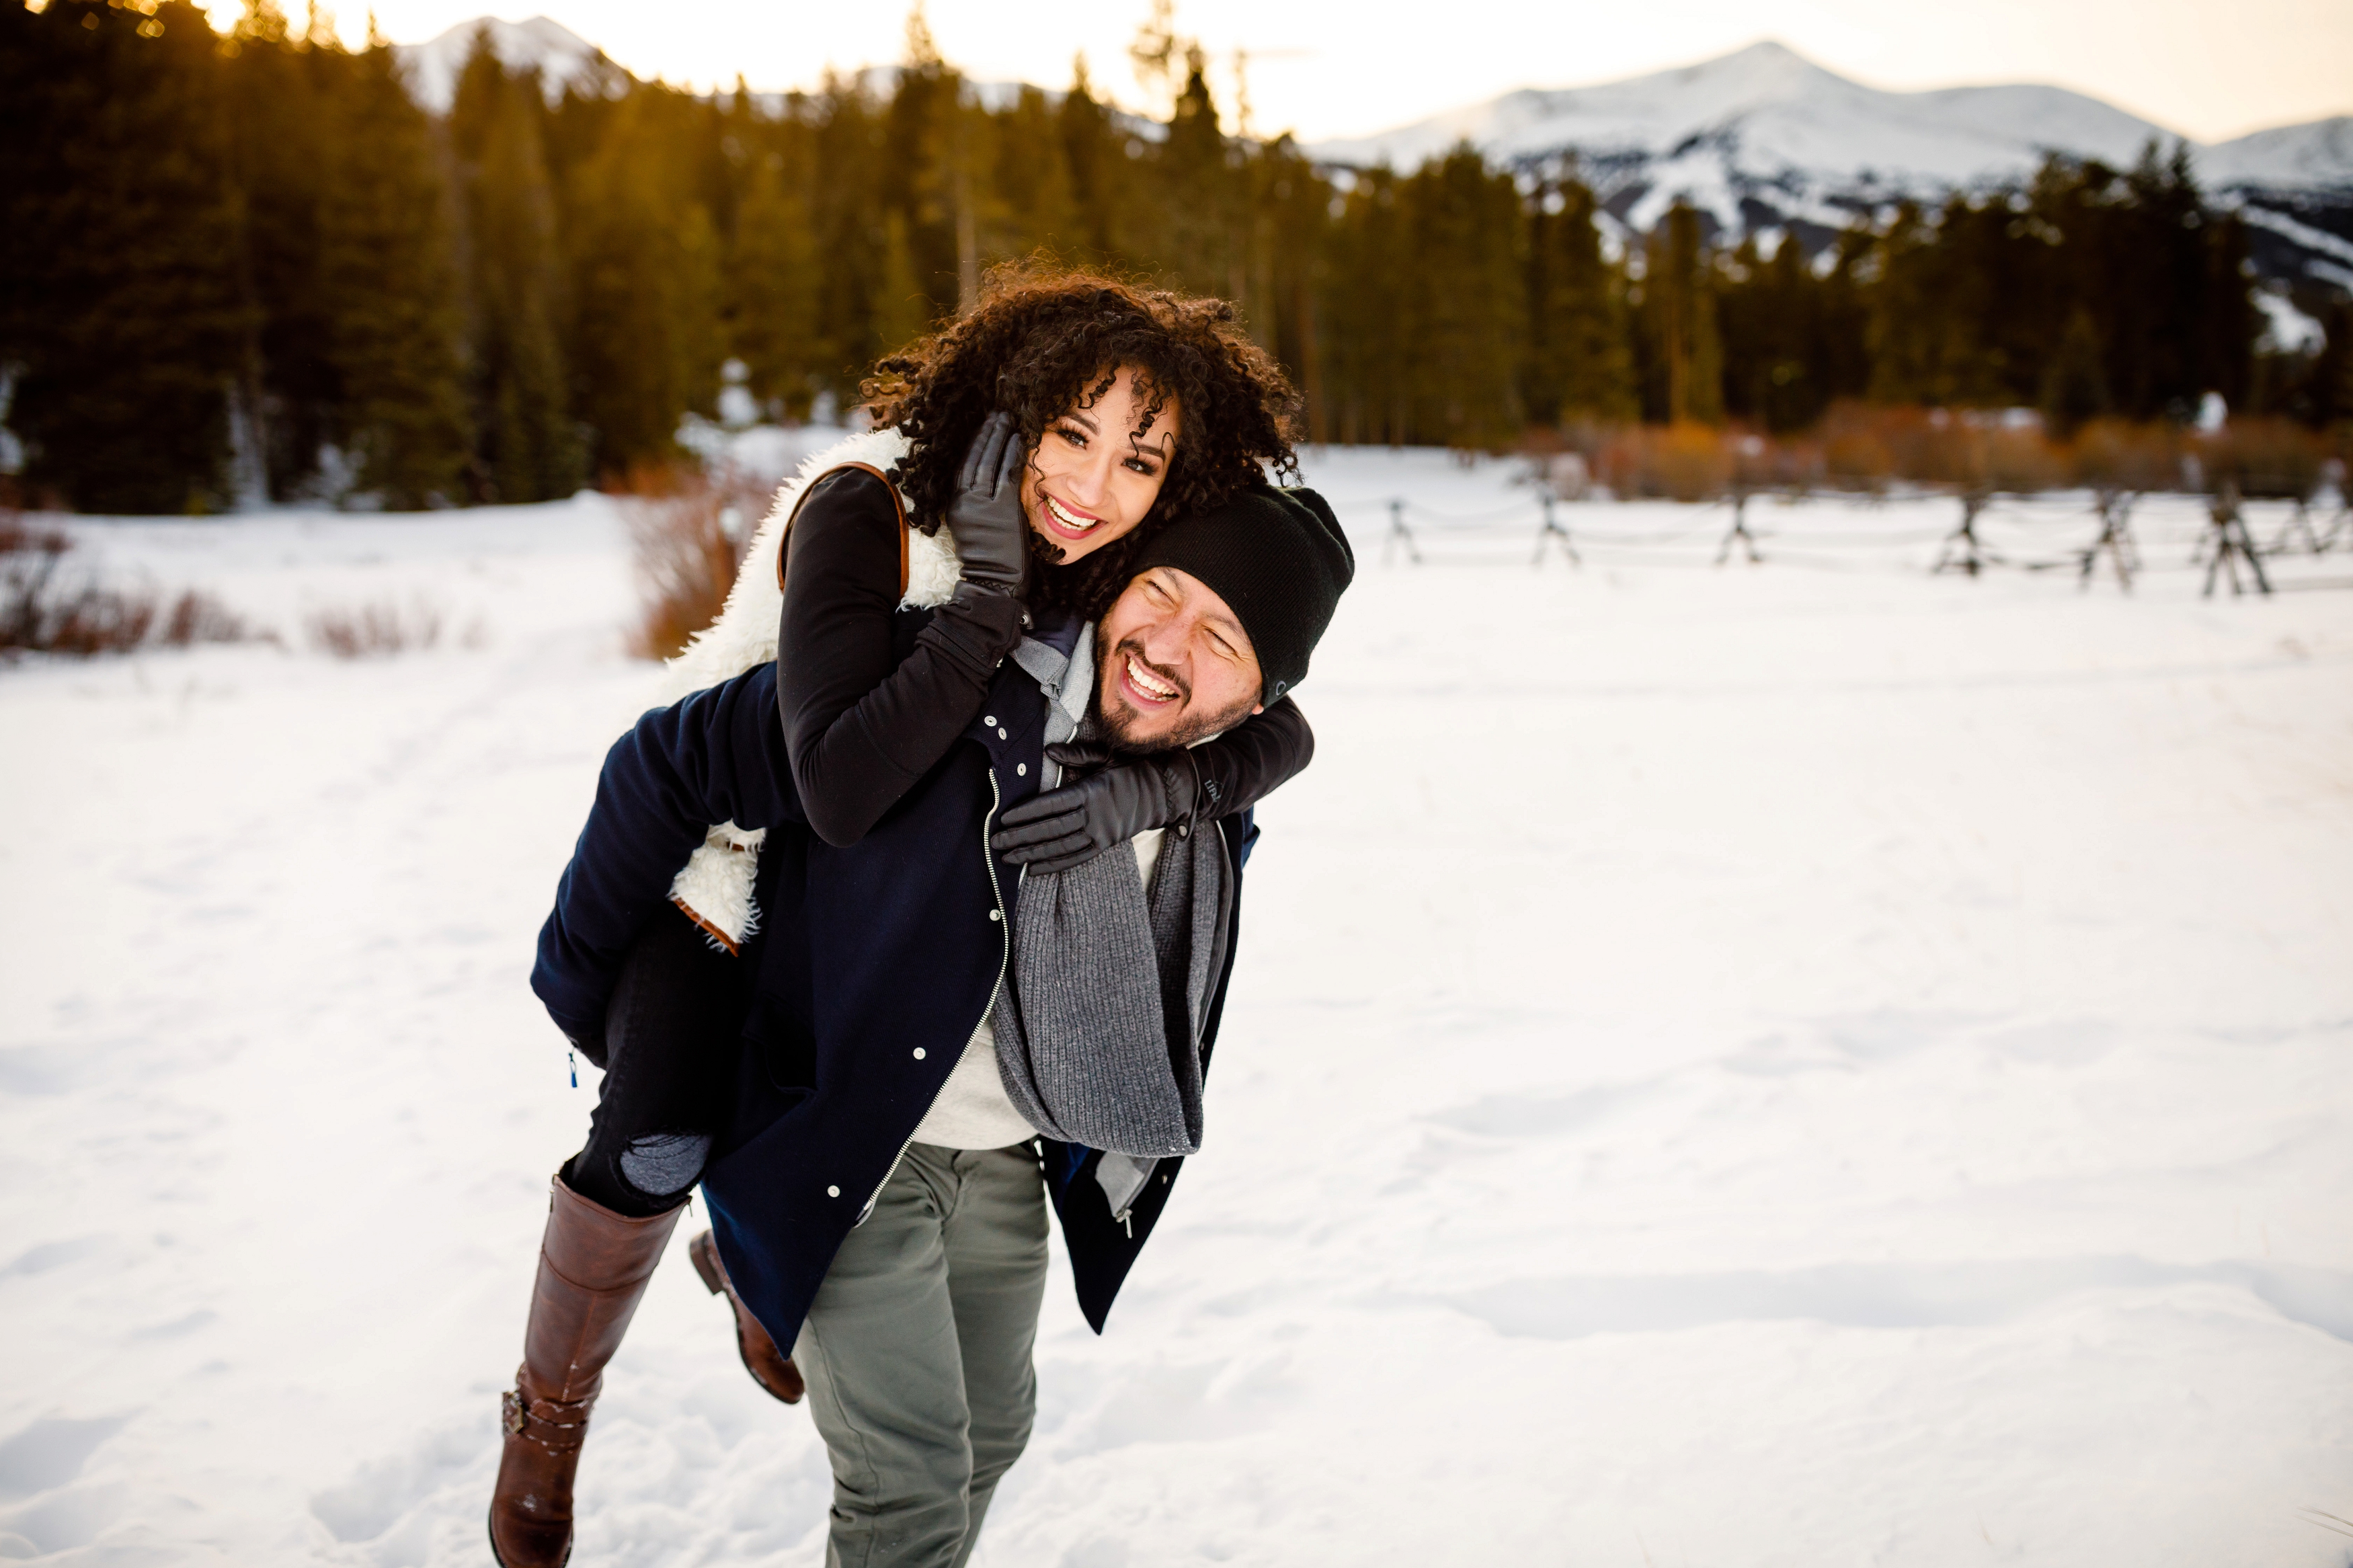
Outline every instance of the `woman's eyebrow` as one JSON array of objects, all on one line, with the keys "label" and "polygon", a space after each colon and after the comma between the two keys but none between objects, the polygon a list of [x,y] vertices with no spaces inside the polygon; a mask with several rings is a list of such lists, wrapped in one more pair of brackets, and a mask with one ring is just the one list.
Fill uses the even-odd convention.
[{"label": "woman's eyebrow", "polygon": [[1066,414],[1065,417],[1084,426],[1089,433],[1099,433],[1099,426],[1095,419],[1088,413],[1080,409],[1074,409]]}]

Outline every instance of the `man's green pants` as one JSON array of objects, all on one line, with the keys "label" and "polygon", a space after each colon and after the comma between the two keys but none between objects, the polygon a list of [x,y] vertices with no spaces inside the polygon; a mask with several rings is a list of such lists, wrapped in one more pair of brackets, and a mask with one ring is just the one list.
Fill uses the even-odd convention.
[{"label": "man's green pants", "polygon": [[1032,1353],[1047,1267],[1047,1222],[1041,1168],[1035,1145],[972,1152],[912,1143],[864,1224],[851,1232],[834,1259],[793,1350],[836,1479],[827,1568],[961,1568],[973,1550],[997,1484],[1025,1447],[1035,1415],[1036,1387]]}]

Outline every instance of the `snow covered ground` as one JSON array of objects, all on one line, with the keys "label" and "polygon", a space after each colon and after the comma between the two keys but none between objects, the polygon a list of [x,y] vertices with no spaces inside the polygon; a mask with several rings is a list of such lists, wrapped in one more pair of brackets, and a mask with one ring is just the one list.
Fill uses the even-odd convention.
[{"label": "snow covered ground", "polygon": [[[1358,533],[1364,568],[1302,694],[1321,739],[1315,767],[1266,805],[1202,1155],[1102,1340],[1085,1331],[1058,1270],[1041,1336],[1039,1431],[999,1497],[980,1564],[1130,1568],[1168,1563],[2343,1565],[2352,1550],[2353,1468],[2353,570],[2344,554],[2274,563],[2299,588],[2268,600],[2198,599],[2192,502],[2147,502],[2140,592],[2077,591],[2069,571],[1929,577],[1949,500],[1752,506],[1768,563],[1710,569],[1725,512],[1662,504],[1567,508],[1587,563],[1528,569],[1533,517],[1507,467],[1370,451],[1310,463]],[[632,597],[620,526],[603,500],[444,516],[76,524],[110,571],[210,587],[290,643],[0,668],[0,1557],[101,1563],[481,1563],[497,1394],[514,1367],[548,1172],[576,1144],[592,1099],[524,985],[532,942],[609,742],[654,684],[620,649]],[[612,1370],[584,1467],[579,1564],[818,1563],[828,1479],[806,1413],[773,1405],[737,1367],[725,1314],[672,1258]],[[301,617],[323,606],[426,601],[447,628],[436,649],[354,663],[299,650]],[[1988,538],[2016,559],[2056,560],[2090,535],[2077,500],[1988,518]],[[1380,563],[1387,496],[1410,496],[1425,565]]]}]

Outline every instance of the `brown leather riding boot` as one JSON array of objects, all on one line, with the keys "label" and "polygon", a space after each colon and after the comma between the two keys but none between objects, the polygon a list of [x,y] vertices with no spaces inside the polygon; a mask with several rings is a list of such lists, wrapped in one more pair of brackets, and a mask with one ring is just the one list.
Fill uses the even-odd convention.
[{"label": "brown leather riding boot", "polygon": [[601,1373],[619,1344],[684,1205],[647,1219],[631,1219],[580,1196],[559,1177],[554,1182],[517,1385],[502,1400],[503,1451],[488,1521],[492,1554],[502,1568],[561,1568],[570,1555],[573,1521],[573,1482],[592,1406],[601,1388]]},{"label": "brown leather riding boot", "polygon": [[734,1318],[740,1355],[748,1372],[761,1387],[776,1398],[789,1405],[798,1403],[805,1394],[805,1381],[791,1359],[781,1352],[769,1333],[734,1291],[718,1253],[713,1234],[707,1229],[691,1239],[688,1251],[697,1272],[712,1294],[724,1294],[731,1304]]}]

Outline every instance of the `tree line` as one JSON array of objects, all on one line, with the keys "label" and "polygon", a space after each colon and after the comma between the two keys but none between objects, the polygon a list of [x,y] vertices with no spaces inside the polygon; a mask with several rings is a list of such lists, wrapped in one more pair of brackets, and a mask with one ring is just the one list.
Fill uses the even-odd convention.
[{"label": "tree line", "polygon": [[1320,168],[1291,141],[1229,134],[1203,66],[1157,9],[1135,52],[1168,107],[1148,121],[1115,109],[1077,61],[1068,90],[978,90],[939,55],[916,12],[902,65],[795,94],[692,93],[598,64],[561,86],[506,67],[478,39],[445,115],[420,109],[383,39],[353,50],[256,0],[225,37],[185,0],[56,0],[0,7],[0,391],[30,492],[90,510],[208,510],[256,491],[278,500],[362,496],[389,507],[544,500],[672,458],[682,416],[715,414],[726,363],[769,418],[850,407],[863,367],[973,299],[989,265],[1040,253],[1229,298],[1299,383],[1317,439],[1501,447],[1536,430],[1642,420],[1805,429],[1843,399],[1942,406],[2037,405],[2061,432],[2096,416],[2186,419],[2205,393],[2322,423],[2353,417],[2346,312],[2315,363],[2264,358],[2239,220],[2203,203],[2182,154],[2123,170],[2053,159],[2027,187],[1859,216],[1845,231],[1724,246],[1705,215],[1679,205],[1626,246],[1573,163],[1503,169],[1464,146],[1411,171]]}]

